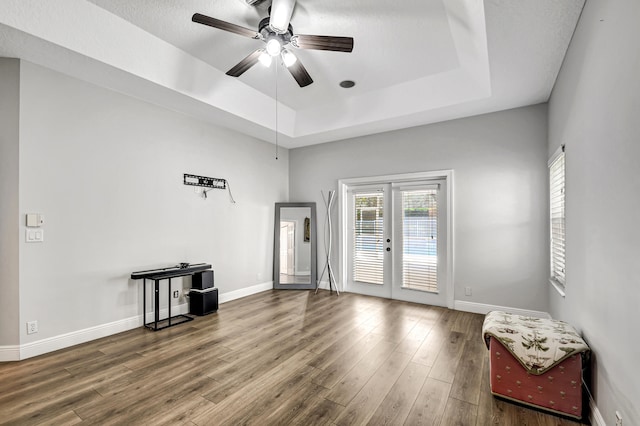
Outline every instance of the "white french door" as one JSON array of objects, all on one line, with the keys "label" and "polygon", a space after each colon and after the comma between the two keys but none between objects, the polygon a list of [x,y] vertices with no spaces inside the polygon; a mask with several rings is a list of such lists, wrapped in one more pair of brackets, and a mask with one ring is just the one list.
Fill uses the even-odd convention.
[{"label": "white french door", "polygon": [[393,213],[394,228],[392,297],[396,299],[442,306],[447,306],[445,278],[446,252],[446,192],[443,191],[446,181],[431,181],[418,183],[393,185],[394,208]]},{"label": "white french door", "polygon": [[346,205],[342,212],[343,250],[345,290],[363,294],[441,306],[452,305],[450,246],[450,209],[448,183],[446,176],[441,178],[398,180],[372,184],[356,182],[341,182],[344,186],[343,200]]},{"label": "white french door", "polygon": [[354,187],[349,190],[349,232],[348,236],[349,270],[349,291],[381,297],[392,298],[392,293],[389,284],[392,278],[391,271],[391,234],[390,221],[386,218],[389,214],[391,205],[389,194],[389,185],[366,185]]}]

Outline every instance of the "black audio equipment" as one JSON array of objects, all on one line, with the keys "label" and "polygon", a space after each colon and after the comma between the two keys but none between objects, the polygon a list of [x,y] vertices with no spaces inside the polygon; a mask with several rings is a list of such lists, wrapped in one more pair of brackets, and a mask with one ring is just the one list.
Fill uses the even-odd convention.
[{"label": "black audio equipment", "polygon": [[203,290],[214,287],[214,270],[207,270],[201,272],[195,273],[192,277],[192,288],[196,289]]},{"label": "black audio equipment", "polygon": [[212,287],[203,290],[191,289],[189,293],[189,300],[190,314],[200,316],[209,314],[218,311],[218,289]]}]

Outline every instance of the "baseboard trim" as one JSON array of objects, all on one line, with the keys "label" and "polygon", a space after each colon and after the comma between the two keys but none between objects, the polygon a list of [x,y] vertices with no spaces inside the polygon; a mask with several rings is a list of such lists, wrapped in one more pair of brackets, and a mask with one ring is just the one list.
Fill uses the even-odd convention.
[{"label": "baseboard trim", "polygon": [[20,354],[20,345],[12,345],[10,346],[0,346],[0,362],[16,361],[19,360]]},{"label": "baseboard trim", "polygon": [[142,315],[132,317],[76,331],[20,345],[19,356],[19,361],[40,355],[62,349],[122,332],[142,325]]},{"label": "baseboard trim", "polygon": [[[589,412],[588,416],[592,426],[606,426],[606,424],[603,417],[599,411],[593,398],[591,394],[587,390],[589,402]],[[586,389],[586,384],[585,387]]]},{"label": "baseboard trim", "polygon": [[[96,326],[87,328],[21,345],[20,344],[18,357],[12,360],[23,360],[90,341],[95,340],[143,326],[142,315],[135,316]],[[187,303],[172,306],[172,315],[185,314],[189,312],[189,305]],[[164,318],[168,316],[168,309],[164,308],[160,310],[160,318]],[[153,312],[147,312],[147,323],[154,321],[154,316]]]},{"label": "baseboard trim", "polygon": [[[142,315],[135,316],[96,326],[16,346],[6,346],[0,347],[0,362],[15,361],[23,360],[90,341],[127,331],[143,325]],[[224,303],[271,289],[273,288],[273,282],[272,281],[225,293],[219,295],[219,303]],[[172,315],[185,314],[189,312],[188,302],[172,306]],[[160,310],[160,317],[165,319],[169,311],[165,308]],[[153,312],[147,312],[147,322],[153,321]]]},{"label": "baseboard trim", "polygon": [[219,304],[221,304],[244,297],[248,296],[265,291],[273,289],[273,281],[270,281],[233,291],[224,293],[219,295]]},{"label": "baseboard trim", "polygon": [[486,314],[491,311],[502,311],[523,316],[527,316],[550,319],[551,317],[549,313],[540,311],[528,310],[517,308],[471,302],[456,300],[454,302],[454,309],[456,310],[481,314]]}]

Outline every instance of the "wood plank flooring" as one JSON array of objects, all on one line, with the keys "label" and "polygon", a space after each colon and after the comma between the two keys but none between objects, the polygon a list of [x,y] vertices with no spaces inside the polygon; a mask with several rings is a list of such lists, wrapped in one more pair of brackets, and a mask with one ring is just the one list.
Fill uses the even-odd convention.
[{"label": "wood plank flooring", "polygon": [[0,424],[31,425],[123,425],[401,425],[501,425],[570,426],[578,423],[492,398],[488,383],[488,353],[480,335],[483,316],[440,308],[344,293],[337,297],[334,293],[286,290],[268,291],[221,305],[218,312],[172,328],[154,332],[141,328],[20,362],[0,363]]}]

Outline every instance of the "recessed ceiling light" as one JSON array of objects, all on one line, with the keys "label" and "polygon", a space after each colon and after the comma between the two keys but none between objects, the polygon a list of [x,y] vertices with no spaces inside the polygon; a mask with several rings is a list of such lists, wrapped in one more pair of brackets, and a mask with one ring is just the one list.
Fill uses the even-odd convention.
[{"label": "recessed ceiling light", "polygon": [[345,88],[351,88],[355,86],[355,82],[351,80],[345,80],[339,83],[340,87]]}]

